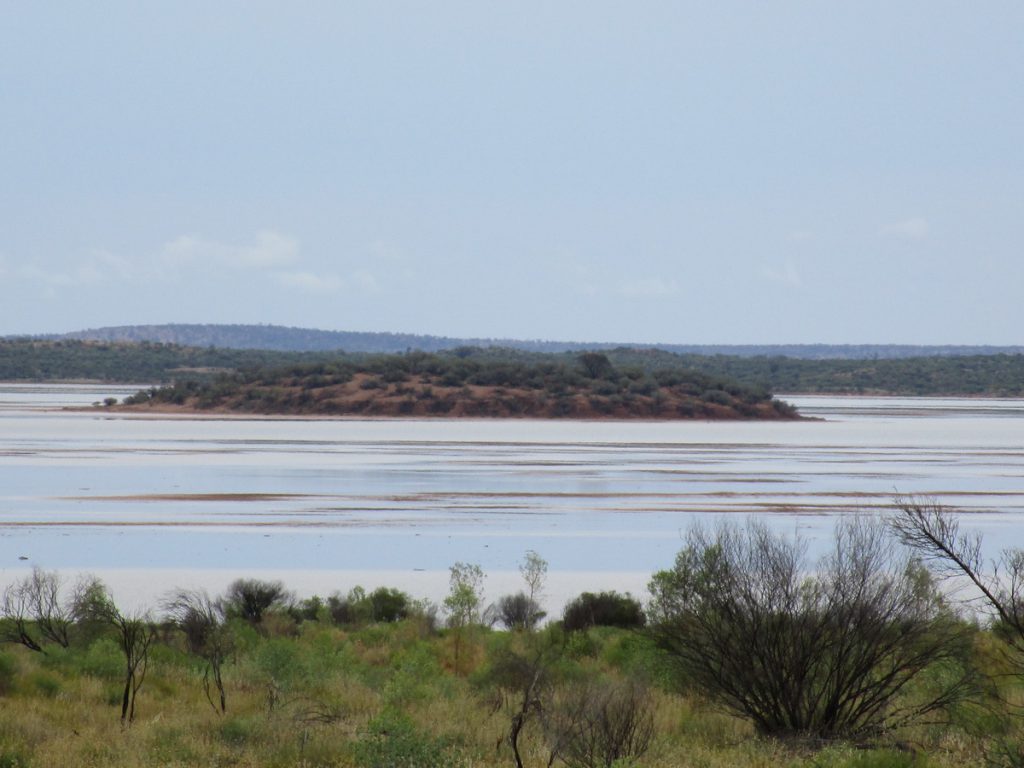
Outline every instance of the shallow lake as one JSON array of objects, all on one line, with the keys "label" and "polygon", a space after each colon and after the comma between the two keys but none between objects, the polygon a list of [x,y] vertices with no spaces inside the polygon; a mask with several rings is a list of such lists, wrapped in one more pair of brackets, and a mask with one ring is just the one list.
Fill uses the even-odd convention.
[{"label": "shallow lake", "polygon": [[165,418],[60,409],[130,393],[135,387],[0,385],[0,583],[6,583],[34,564],[68,573],[86,571],[104,576],[126,600],[151,600],[173,586],[221,587],[237,576],[279,577],[301,593],[344,591],[354,585],[389,584],[435,600],[445,592],[448,565],[458,561],[479,563],[488,573],[488,597],[519,588],[516,566],[528,549],[550,561],[549,606],[585,589],[614,588],[640,591],[653,571],[670,565],[688,525],[755,514],[783,532],[802,534],[815,546],[827,540],[837,515],[889,509],[895,493],[926,495],[970,514],[965,523],[983,530],[989,550],[1024,543],[1024,400],[790,397],[803,413],[820,422],[653,422],[498,420],[311,420],[256,418]]}]

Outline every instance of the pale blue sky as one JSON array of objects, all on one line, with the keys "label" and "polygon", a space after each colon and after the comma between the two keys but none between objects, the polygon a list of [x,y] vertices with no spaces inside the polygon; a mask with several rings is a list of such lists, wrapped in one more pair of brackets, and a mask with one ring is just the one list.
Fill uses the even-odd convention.
[{"label": "pale blue sky", "polygon": [[0,334],[62,331],[101,325],[170,322],[261,322],[338,329],[557,339],[694,343],[875,342],[1020,344],[1024,338],[1024,5],[1018,2],[434,2],[0,2]]}]

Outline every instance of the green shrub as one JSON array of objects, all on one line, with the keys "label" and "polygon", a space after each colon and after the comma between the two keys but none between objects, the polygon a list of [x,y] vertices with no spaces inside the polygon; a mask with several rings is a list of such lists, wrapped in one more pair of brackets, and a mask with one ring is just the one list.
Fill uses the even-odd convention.
[{"label": "green shrub", "polygon": [[223,742],[232,746],[241,746],[247,743],[251,740],[257,729],[258,725],[254,719],[246,717],[237,717],[225,720],[220,726],[218,730],[219,737]]},{"label": "green shrub", "polygon": [[0,695],[7,695],[12,692],[15,684],[17,669],[17,663],[13,656],[7,653],[0,653]]},{"label": "green shrub", "polygon": [[595,626],[614,626],[624,628],[638,628],[644,626],[645,618],[640,602],[628,594],[622,595],[614,591],[597,593],[584,592],[566,606],[563,619],[563,625],[566,630],[571,632]]},{"label": "green shrub", "polygon": [[5,746],[0,746],[0,768],[26,768],[31,765],[30,760],[20,748]]},{"label": "green shrub", "polygon": [[109,637],[103,637],[93,642],[81,658],[80,662],[82,672],[106,680],[119,680],[124,672],[124,658],[115,640]]},{"label": "green shrub", "polygon": [[62,688],[61,682],[54,674],[41,670],[31,674],[28,678],[28,684],[36,691],[47,698],[54,698],[61,692]]},{"label": "green shrub", "polygon": [[429,696],[433,688],[432,684],[441,676],[441,667],[430,647],[425,644],[416,644],[393,660],[394,673],[384,688],[384,700],[393,707],[413,701],[422,700]]},{"label": "green shrub", "polygon": [[639,679],[664,690],[673,691],[678,688],[678,672],[667,657],[657,646],[653,639],[648,634],[629,632],[620,634],[607,643],[602,654],[603,660],[612,667],[616,668],[632,679]]},{"label": "green shrub", "polygon": [[373,720],[366,731],[355,745],[356,764],[362,768],[451,768],[462,763],[445,740],[418,731],[407,717],[393,712],[385,712]]}]

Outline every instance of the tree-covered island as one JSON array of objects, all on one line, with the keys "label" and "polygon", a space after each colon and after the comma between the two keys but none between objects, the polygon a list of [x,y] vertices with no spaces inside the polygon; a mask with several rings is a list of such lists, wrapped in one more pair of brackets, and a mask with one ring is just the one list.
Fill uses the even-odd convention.
[{"label": "tree-covered island", "polygon": [[765,389],[681,368],[646,370],[640,367],[617,367],[603,353],[589,352],[578,356],[522,360],[473,355],[409,353],[269,368],[263,367],[222,374],[208,380],[184,379],[168,386],[145,389],[116,406],[108,400],[106,407],[266,414],[352,416],[475,417],[709,419],[799,419],[794,407],[773,398]]}]

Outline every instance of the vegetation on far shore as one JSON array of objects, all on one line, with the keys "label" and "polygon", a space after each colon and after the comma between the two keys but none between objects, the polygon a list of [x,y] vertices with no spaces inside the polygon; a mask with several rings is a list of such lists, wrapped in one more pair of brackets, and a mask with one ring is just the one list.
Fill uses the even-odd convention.
[{"label": "vegetation on far shore", "polygon": [[[666,369],[686,369],[708,376],[733,380],[741,385],[770,392],[797,394],[871,394],[1016,397],[1024,396],[1024,354],[913,357],[893,359],[799,359],[794,357],[677,354],[657,349],[620,348],[600,350],[617,369],[639,370],[647,374]],[[207,381],[221,373],[290,366],[355,364],[380,356],[363,353],[326,352],[289,352],[181,346],[149,342],[133,343],[15,339],[0,339],[0,381],[90,380],[112,382],[167,384],[177,381]],[[581,352],[541,353],[511,349],[474,347],[437,352],[438,357],[521,364],[573,364]]]},{"label": "vegetation on far shore", "polygon": [[[0,766],[317,766],[343,768],[537,767],[598,768],[753,765],[804,768],[886,768],[1024,765],[1024,619],[1024,552],[1006,553],[996,573],[976,558],[975,538],[962,533],[952,512],[906,499],[886,522],[852,516],[839,523],[833,549],[812,564],[800,540],[772,533],[757,521],[690,530],[672,567],[653,575],[646,606],[627,593],[583,593],[568,605],[561,618],[542,626],[546,561],[529,551],[520,566],[524,588],[486,605],[484,571],[469,563],[452,565],[449,592],[439,607],[386,587],[297,600],[281,583],[240,578],[218,597],[201,590],[172,590],[153,612],[120,608],[101,582],[87,577],[74,586],[39,568],[5,587],[0,604],[0,684]],[[938,581],[943,575],[965,578],[980,602],[959,604]]]}]

